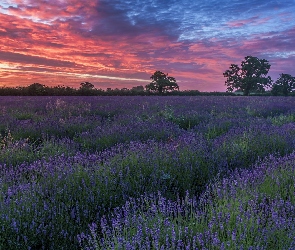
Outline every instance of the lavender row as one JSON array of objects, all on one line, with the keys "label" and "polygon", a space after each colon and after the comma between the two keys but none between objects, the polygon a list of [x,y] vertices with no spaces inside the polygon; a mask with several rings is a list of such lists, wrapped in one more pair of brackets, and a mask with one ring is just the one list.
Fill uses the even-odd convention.
[{"label": "lavender row", "polygon": [[[169,200],[159,192],[155,194],[145,194],[138,198],[129,200],[121,207],[116,208],[111,214],[89,224],[89,229],[77,236],[81,249],[223,249],[293,249],[295,245],[295,167],[295,153],[289,156],[281,158],[270,157],[264,162],[250,170],[235,170],[229,177],[221,179],[208,186],[205,192],[198,198],[187,193],[183,199],[179,198],[175,201]],[[102,229],[98,234],[98,228]]]}]

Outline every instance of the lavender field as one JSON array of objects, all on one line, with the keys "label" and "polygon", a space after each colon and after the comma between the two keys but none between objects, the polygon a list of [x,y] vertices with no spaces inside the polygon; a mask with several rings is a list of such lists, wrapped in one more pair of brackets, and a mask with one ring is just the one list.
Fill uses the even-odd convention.
[{"label": "lavender field", "polygon": [[198,249],[295,249],[295,99],[291,97],[243,97],[227,96],[167,97],[161,96],[133,97],[20,97],[0,97],[0,249]]}]

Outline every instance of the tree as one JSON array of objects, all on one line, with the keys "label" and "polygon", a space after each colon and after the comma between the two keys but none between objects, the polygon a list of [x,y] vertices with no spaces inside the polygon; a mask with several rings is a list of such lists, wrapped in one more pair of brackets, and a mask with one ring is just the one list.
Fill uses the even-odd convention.
[{"label": "tree", "polygon": [[30,85],[27,88],[27,90],[29,95],[46,95],[46,89],[47,89],[45,85],[38,83],[34,83]]},{"label": "tree", "polygon": [[174,77],[168,76],[168,74],[164,74],[164,73],[160,71],[157,71],[149,78],[153,80],[152,81],[151,83],[145,86],[146,90],[154,92],[159,92],[157,93],[161,94],[175,90],[179,90],[179,87]]},{"label": "tree", "polygon": [[224,77],[228,77],[224,84],[227,86],[227,91],[231,92],[235,89],[238,89],[242,90],[244,95],[249,95],[250,92],[264,92],[266,87],[271,85],[272,81],[270,76],[266,77],[271,66],[267,60],[263,59],[259,59],[256,57],[246,56],[244,61],[241,62],[241,67],[235,64],[231,64],[230,69],[225,71],[223,74]]},{"label": "tree", "polygon": [[78,90],[78,94],[83,95],[94,95],[95,89],[94,90],[94,85],[92,83],[88,82],[84,82],[80,83],[80,88]]},{"label": "tree", "polygon": [[285,74],[281,73],[279,78],[278,78],[273,86],[271,91],[273,95],[283,95],[287,96],[287,95],[295,90],[295,77],[294,77],[289,74]]},{"label": "tree", "polygon": [[92,83],[88,82],[83,82],[81,83],[80,84],[80,89],[89,90],[90,90],[94,88],[94,85]]}]

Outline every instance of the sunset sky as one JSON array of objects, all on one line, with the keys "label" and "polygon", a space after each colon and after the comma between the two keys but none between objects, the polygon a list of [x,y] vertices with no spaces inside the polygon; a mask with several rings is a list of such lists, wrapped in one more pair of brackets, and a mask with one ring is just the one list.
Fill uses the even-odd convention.
[{"label": "sunset sky", "polygon": [[157,69],[176,78],[181,90],[191,89],[203,91],[225,91],[223,72],[228,69],[231,63],[240,64],[244,57],[249,55],[268,60],[271,65],[269,74],[275,81],[281,72],[295,76],[295,0],[243,0],[116,0],[0,0],[0,86],[26,86],[35,82],[50,86],[63,85],[77,88],[81,82],[89,81],[97,88],[129,88],[140,85],[144,86],[150,82],[150,77]]}]

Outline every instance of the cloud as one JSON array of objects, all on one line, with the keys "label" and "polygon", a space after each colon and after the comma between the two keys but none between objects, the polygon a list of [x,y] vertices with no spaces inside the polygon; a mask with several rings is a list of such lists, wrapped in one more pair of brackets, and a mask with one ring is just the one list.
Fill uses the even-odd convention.
[{"label": "cloud", "polygon": [[[91,81],[98,87],[106,87],[109,80],[110,86],[126,87],[140,84],[145,85],[151,74],[158,70],[168,73],[178,79],[181,89],[218,90],[225,90],[223,73],[231,63],[239,63],[248,55],[261,57],[271,61],[273,74],[285,72],[295,75],[294,69],[289,65],[294,65],[295,10],[294,1],[288,0],[283,2],[264,0],[260,1],[216,0],[201,1],[181,0],[149,0],[145,1],[129,0],[95,0],[91,1],[73,0],[44,0],[40,1],[30,0],[10,0],[11,6],[5,5],[0,12],[0,47],[0,77],[4,82],[17,81],[17,76],[25,83],[37,80],[45,84],[53,84],[59,81],[78,85],[82,79]],[[10,71],[13,77],[7,77]]]},{"label": "cloud", "polygon": [[75,67],[75,64],[71,62],[44,58],[42,57],[27,55],[16,53],[0,51],[0,60],[7,62],[13,62],[25,64],[33,64],[43,66],[66,67]]},{"label": "cloud", "polygon": [[270,17],[266,18],[259,18],[259,16],[255,16],[247,19],[238,20],[234,20],[227,23],[227,25],[231,28],[239,28],[244,26],[249,25],[255,26],[263,24],[272,19]]}]

